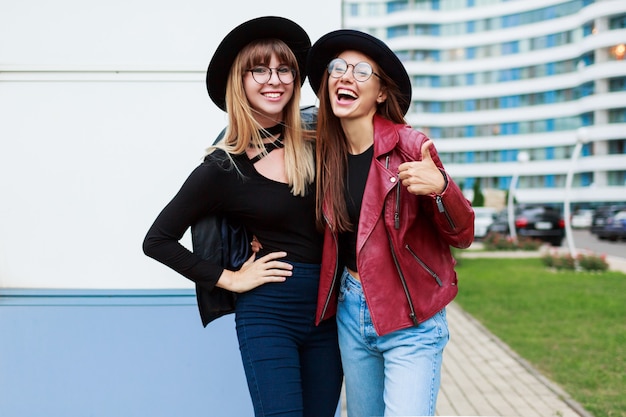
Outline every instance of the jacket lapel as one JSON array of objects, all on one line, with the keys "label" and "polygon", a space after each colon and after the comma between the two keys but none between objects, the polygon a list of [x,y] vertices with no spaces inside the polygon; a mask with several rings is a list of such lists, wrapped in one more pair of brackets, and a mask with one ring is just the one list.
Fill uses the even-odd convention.
[{"label": "jacket lapel", "polygon": [[357,253],[359,253],[363,245],[369,236],[382,215],[385,197],[397,184],[398,178],[398,173],[386,167],[386,161],[388,156],[398,141],[398,134],[393,123],[376,115],[374,121],[374,154],[367,180],[367,184],[364,192],[360,216],[360,223],[358,228],[357,243]]}]

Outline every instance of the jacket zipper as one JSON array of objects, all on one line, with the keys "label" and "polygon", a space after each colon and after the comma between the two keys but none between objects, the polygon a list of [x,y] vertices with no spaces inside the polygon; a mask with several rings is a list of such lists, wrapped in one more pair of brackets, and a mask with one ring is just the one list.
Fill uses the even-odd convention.
[{"label": "jacket zipper", "polygon": [[418,263],[435,279],[440,287],[444,286],[440,278],[436,272],[435,272],[422,261],[412,250],[408,244],[405,247]]},{"label": "jacket zipper", "polygon": [[[399,178],[397,179],[396,192],[395,204],[394,213],[394,226],[397,231],[400,227],[400,186],[401,184]],[[387,170],[389,167],[389,163],[390,157],[388,154],[386,157],[385,166]]]},{"label": "jacket zipper", "polygon": [[447,220],[450,225],[452,229],[456,229],[456,226],[446,209],[442,199],[441,195],[437,195],[436,198],[436,202],[438,209],[439,212],[444,214],[446,216]]},{"label": "jacket zipper", "polygon": [[330,229],[331,227],[331,234],[335,243],[336,252],[335,255],[335,270],[331,284],[330,290],[327,296],[320,316],[320,321],[325,316],[329,303],[337,281],[339,260],[339,251],[338,242],[336,236],[328,219],[324,213],[324,218]]},{"label": "jacket zipper", "polygon": [[394,226],[396,230],[399,230],[400,226],[400,190],[401,192],[400,186],[401,184],[398,178],[398,182],[396,186],[396,199],[395,203],[394,220]]},{"label": "jacket zipper", "polygon": [[410,310],[409,318],[410,318],[415,326],[420,325],[416,317],[415,311],[410,293],[404,275],[401,270],[393,245],[392,241],[391,236],[387,230],[387,235],[393,260],[399,275],[400,279]]},{"label": "jacket zipper", "polygon": [[[410,311],[409,317],[415,326],[419,325],[415,312],[415,310],[412,299],[403,273],[400,267],[394,248],[390,233],[386,231],[393,260],[399,275],[400,280],[405,294]],[[400,204],[400,182],[398,178],[398,182],[396,186],[396,195],[394,215],[394,226],[397,231],[400,225],[400,216],[399,212]],[[389,164],[390,156],[387,154],[385,166],[388,170]],[[383,205],[383,219],[385,210]]]}]

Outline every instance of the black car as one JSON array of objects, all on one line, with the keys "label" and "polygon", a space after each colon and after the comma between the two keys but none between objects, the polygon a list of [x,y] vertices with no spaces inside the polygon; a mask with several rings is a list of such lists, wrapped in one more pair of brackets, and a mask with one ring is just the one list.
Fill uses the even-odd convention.
[{"label": "black car", "polygon": [[618,204],[609,205],[601,206],[595,209],[592,219],[591,227],[590,228],[590,232],[601,238],[599,235],[602,231],[604,227],[607,222],[607,219],[613,216],[620,211],[626,210],[626,205]]},{"label": "black car", "polygon": [[615,213],[614,215],[607,218],[605,223],[601,229],[596,232],[598,239],[604,239],[613,241],[620,240],[626,240],[626,210],[622,210]]},{"label": "black car", "polygon": [[[520,206],[515,208],[515,222],[516,232],[518,237],[526,237],[540,240],[548,243],[554,246],[561,246],[563,240],[565,236],[565,224],[563,216],[559,211],[548,206]],[[496,219],[489,227],[489,233],[496,233],[509,235],[508,210],[505,209],[499,213]]]}]

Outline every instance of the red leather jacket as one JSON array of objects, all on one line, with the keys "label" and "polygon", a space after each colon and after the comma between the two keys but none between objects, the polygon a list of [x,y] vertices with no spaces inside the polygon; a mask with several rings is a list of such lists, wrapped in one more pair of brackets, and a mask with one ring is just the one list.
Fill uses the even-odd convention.
[{"label": "red leather jacket", "polygon": [[[447,186],[442,194],[422,196],[411,195],[398,179],[398,166],[403,162],[421,160],[421,146],[429,138],[406,125],[399,125],[376,115],[374,121],[374,154],[364,193],[357,236],[357,265],[364,293],[376,332],[381,335],[419,324],[432,316],[452,301],[458,292],[454,258],[449,247],[466,248],[472,243],[474,235],[474,213],[470,203],[463,195],[460,189],[449,177]],[[324,214],[326,223],[316,319],[318,323],[335,315],[337,307],[337,293],[343,268],[338,261],[338,235],[333,229],[333,216],[325,206]],[[430,147],[431,155],[436,165],[443,171],[443,166],[433,146]]]}]

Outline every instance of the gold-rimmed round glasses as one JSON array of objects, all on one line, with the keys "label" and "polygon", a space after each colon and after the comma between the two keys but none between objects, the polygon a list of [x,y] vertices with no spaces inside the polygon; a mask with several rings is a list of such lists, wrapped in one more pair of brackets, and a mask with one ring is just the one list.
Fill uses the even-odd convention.
[{"label": "gold-rimmed round glasses", "polygon": [[372,74],[380,78],[380,75],[374,72],[372,66],[366,62],[361,62],[354,64],[349,64],[341,58],[335,58],[329,63],[327,67],[329,75],[334,78],[341,78],[347,72],[349,67],[352,66],[352,73],[355,80],[359,82],[364,82],[371,78]]}]

